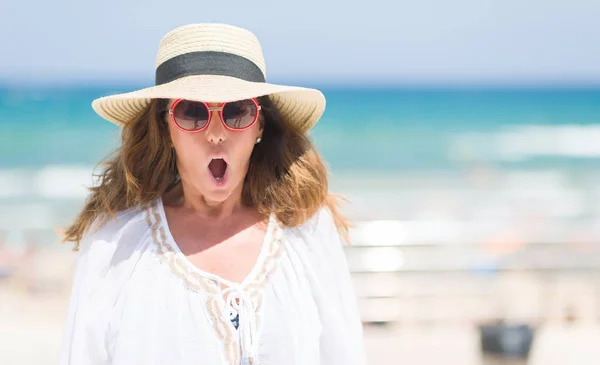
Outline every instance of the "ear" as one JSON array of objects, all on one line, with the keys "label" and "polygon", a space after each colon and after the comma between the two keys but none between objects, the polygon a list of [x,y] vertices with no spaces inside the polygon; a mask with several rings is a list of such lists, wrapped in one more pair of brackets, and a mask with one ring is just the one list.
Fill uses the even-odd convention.
[{"label": "ear", "polygon": [[264,130],[264,117],[261,115],[258,121],[258,129],[257,138],[262,138]]}]

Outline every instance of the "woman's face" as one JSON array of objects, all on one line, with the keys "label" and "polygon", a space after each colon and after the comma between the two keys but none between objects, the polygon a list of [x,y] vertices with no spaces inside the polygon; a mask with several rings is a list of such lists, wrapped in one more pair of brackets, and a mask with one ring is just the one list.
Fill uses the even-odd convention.
[{"label": "woman's face", "polygon": [[[225,201],[235,192],[242,192],[243,182],[248,170],[250,157],[258,138],[262,137],[263,127],[263,121],[259,113],[259,120],[247,129],[239,131],[232,131],[224,125],[218,112],[213,112],[210,117],[209,124],[205,129],[197,132],[190,132],[182,130],[176,126],[169,115],[169,131],[177,156],[177,166],[181,179],[185,186],[192,187],[194,194],[201,194],[206,202],[212,204],[217,204]],[[209,107],[220,107],[222,103],[208,103]],[[175,102],[171,100],[168,108]]]}]

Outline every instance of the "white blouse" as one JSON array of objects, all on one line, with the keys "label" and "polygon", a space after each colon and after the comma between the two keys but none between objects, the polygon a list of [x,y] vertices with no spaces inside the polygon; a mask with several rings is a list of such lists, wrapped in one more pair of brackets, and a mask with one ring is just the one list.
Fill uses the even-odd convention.
[{"label": "white blouse", "polygon": [[302,226],[295,228],[282,227],[271,215],[261,251],[255,266],[243,282],[233,283],[201,270],[192,264],[179,249],[169,231],[162,202],[159,198],[152,206],[124,211],[83,240],[78,258],[60,356],[60,365],[79,365],[96,364],[129,365],[172,364],[183,365],[250,364],[257,365],[366,364],[362,327],[352,283],[341,241],[329,210],[323,208]]}]

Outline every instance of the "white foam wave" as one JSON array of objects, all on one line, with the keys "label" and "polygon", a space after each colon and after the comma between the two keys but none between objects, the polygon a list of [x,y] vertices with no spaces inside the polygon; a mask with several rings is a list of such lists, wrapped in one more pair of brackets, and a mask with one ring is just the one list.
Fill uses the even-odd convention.
[{"label": "white foam wave", "polygon": [[87,188],[93,185],[92,166],[70,165],[49,165],[37,170],[21,168],[5,169],[0,169],[0,199],[15,198],[69,199],[83,199],[88,193]]},{"label": "white foam wave", "polygon": [[586,125],[567,124],[553,126],[531,125],[515,126],[507,128],[503,131],[490,133],[466,133],[458,134],[454,137],[449,150],[450,155],[457,159],[471,159],[519,161],[541,156],[580,158],[595,158],[600,156],[600,125]]}]

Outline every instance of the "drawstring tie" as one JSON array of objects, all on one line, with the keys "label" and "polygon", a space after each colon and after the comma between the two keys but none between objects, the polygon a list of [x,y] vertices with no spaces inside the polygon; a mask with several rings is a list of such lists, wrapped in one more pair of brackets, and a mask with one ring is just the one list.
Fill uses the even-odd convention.
[{"label": "drawstring tie", "polygon": [[240,288],[230,288],[221,291],[223,296],[227,295],[225,304],[225,308],[229,313],[229,318],[232,322],[237,316],[239,322],[238,326],[240,349],[241,347],[241,364],[247,364],[256,357],[257,352],[256,323],[256,317],[254,304],[251,298],[245,291]]}]

